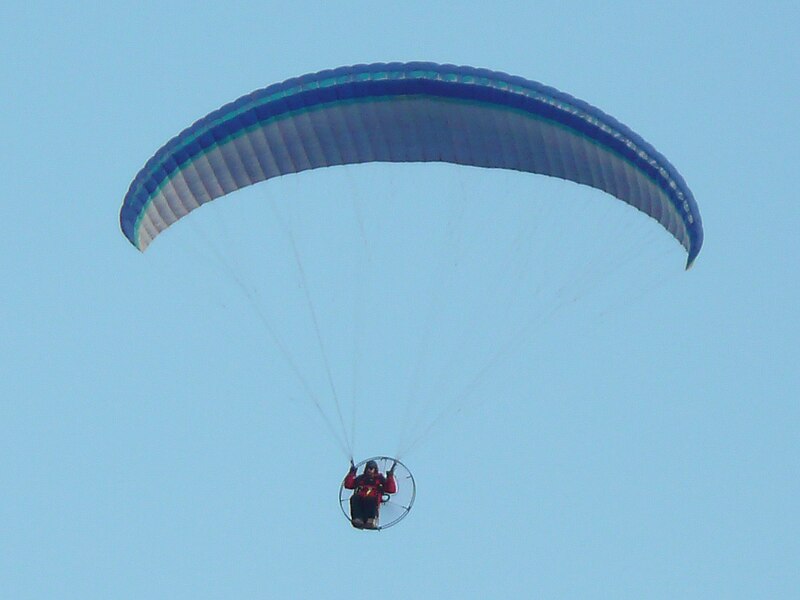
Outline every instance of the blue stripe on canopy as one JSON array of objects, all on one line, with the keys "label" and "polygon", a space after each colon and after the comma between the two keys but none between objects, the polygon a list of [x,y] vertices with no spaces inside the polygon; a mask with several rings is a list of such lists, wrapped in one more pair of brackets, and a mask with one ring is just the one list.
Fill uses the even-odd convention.
[{"label": "blue stripe on canopy", "polygon": [[448,162],[480,167],[509,169],[559,177],[601,189],[653,217],[688,250],[687,269],[698,255],[703,239],[701,219],[693,195],[676,169],[636,133],[593,106],[540,83],[488,70],[429,63],[395,63],[352,66],[306,75],[258,90],[214,111],[173,138],[150,159],[131,184],[120,211],[121,228],[128,239],[142,251],[164,229],[204,203],[241,188],[274,177],[320,167],[368,162]]}]

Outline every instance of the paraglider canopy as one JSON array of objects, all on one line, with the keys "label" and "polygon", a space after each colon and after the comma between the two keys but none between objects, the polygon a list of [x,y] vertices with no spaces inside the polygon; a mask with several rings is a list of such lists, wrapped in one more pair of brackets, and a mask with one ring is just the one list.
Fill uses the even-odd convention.
[{"label": "paraglider canopy", "polygon": [[[393,494],[384,494],[381,499],[378,523],[377,527],[366,529],[376,531],[394,526],[407,516],[415,502],[416,490],[414,478],[407,466],[395,458],[384,456],[379,456],[363,460],[355,465],[357,472],[361,473],[366,465],[372,461],[376,462],[379,473],[386,474],[394,465],[394,475],[397,485],[397,491]],[[352,490],[346,489],[342,482],[339,492],[339,500],[341,509],[347,520],[351,520],[349,501],[353,493]]]},{"label": "paraglider canopy", "polygon": [[506,74],[472,67],[423,63],[394,63],[351,66],[310,74],[258,90],[212,112],[169,141],[147,163],[132,182],[120,212],[120,228],[132,244],[142,251],[166,228],[205,203],[252,184],[291,173],[329,166],[373,162],[439,162],[550,175],[600,189],[649,215],[681,243],[688,253],[687,268],[691,265],[702,247],[703,233],[699,212],[691,191],[672,164],[634,131],[592,105],[542,84]]}]

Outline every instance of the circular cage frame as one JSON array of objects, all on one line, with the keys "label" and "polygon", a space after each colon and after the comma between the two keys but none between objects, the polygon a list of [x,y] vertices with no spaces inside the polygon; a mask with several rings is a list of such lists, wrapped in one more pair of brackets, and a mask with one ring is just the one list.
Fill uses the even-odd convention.
[{"label": "circular cage frame", "polygon": [[[359,471],[368,461],[374,461],[378,464],[379,472],[385,474],[394,462],[396,464],[395,475],[398,485],[398,492],[381,501],[381,518],[384,514],[384,505],[390,505],[398,511],[397,515],[392,517],[387,523],[382,523],[379,516],[378,526],[374,528],[364,528],[365,531],[379,531],[394,526],[407,516],[413,506],[416,496],[416,485],[413,475],[405,464],[395,458],[386,456],[376,456],[359,461],[355,466]],[[348,521],[352,523],[350,515],[349,501],[353,491],[344,488],[344,482],[341,482],[339,492],[339,502],[341,510]]]}]

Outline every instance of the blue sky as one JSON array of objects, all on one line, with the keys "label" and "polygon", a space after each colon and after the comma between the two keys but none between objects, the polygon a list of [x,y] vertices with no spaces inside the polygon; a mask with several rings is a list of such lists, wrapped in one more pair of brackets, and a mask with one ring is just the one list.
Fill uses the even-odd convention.
[{"label": "blue sky", "polygon": [[[297,3],[86,2],[78,9],[48,2],[7,3],[0,9],[3,155],[0,165],[6,241],[0,308],[0,596],[11,598],[88,598],[373,597],[475,598],[516,594],[544,598],[793,598],[800,594],[798,386],[797,188],[791,158],[797,137],[799,8],[789,1],[734,8],[728,3],[413,3]],[[593,103],[636,130],[674,163],[695,194],[705,225],[706,243],[692,271],[682,272],[683,252],[655,223],[589,189],[542,178],[433,167],[337,169],[269,183],[204,209],[166,233],[142,255],[118,231],[118,210],[131,179],[161,144],[202,115],[249,91],[292,76],[343,64],[423,60],[488,67],[541,81]],[[403,459],[418,480],[417,504],[405,522],[377,535],[351,530],[335,498],[348,461],[302,390],[303,378],[338,419],[289,240],[298,246],[346,422],[356,397],[355,455],[390,454],[444,410],[445,416]],[[560,289],[571,264],[566,297],[537,296],[540,272],[548,289]],[[515,222],[513,208],[530,196],[536,219]],[[353,207],[361,207],[369,261],[353,241],[360,234]],[[598,242],[594,224],[610,220],[619,227]],[[264,324],[277,327],[287,350],[278,349]],[[504,211],[489,210],[486,198],[499,198]],[[407,428],[405,410],[423,414]]]}]

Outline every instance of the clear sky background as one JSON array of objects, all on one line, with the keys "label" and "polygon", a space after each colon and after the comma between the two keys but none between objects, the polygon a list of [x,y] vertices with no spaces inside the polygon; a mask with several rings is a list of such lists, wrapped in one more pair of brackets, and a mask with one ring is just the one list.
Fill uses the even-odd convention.
[{"label": "clear sky background", "polygon": [[[441,598],[800,598],[798,303],[797,167],[800,10],[795,2],[738,3],[706,2],[266,2],[6,2],[0,10],[3,250],[0,257],[0,589],[2,598]],[[160,145],[199,117],[240,95],[292,76],[344,64],[423,60],[487,67],[534,79],[585,99],[635,129],[674,163],[695,194],[705,224],[706,242],[693,270],[682,272],[684,252],[656,223],[591,189],[540,177],[432,167],[331,169],[266,184],[191,215],[140,255],[119,232],[118,210],[131,179]],[[445,416],[403,459],[417,479],[417,503],[406,521],[379,534],[354,531],[340,513],[336,493],[349,461],[303,391],[303,380],[338,420],[290,240],[297,246],[356,458],[393,452],[440,413]],[[568,295],[554,300],[533,293],[542,281],[561,291],[562,257],[592,256],[603,277],[586,276],[579,261]],[[591,235],[610,221],[621,224],[603,244],[595,249]],[[428,409],[416,429],[405,427],[405,410]],[[518,219],[524,199],[540,212]],[[279,350],[264,324],[278,331],[286,350]]]}]

